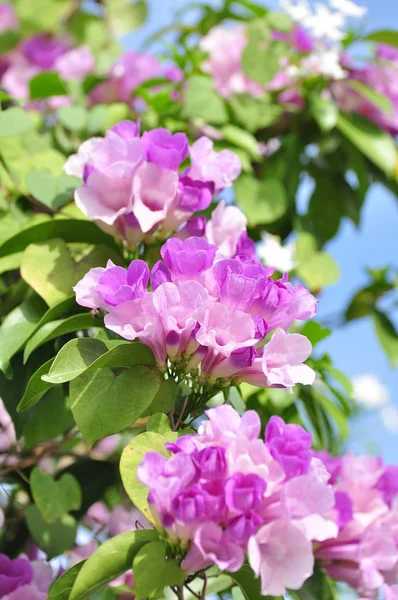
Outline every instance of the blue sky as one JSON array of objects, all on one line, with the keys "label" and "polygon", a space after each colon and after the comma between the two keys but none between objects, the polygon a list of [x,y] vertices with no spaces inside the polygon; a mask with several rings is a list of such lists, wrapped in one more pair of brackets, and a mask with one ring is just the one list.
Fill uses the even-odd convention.
[{"label": "blue sky", "polygon": [[[344,220],[336,238],[326,248],[340,264],[341,278],[337,284],[326,289],[320,298],[319,309],[319,316],[327,316],[344,307],[351,296],[367,282],[365,267],[381,267],[395,263],[397,267],[398,251],[398,200],[380,185],[374,185],[369,192],[363,209],[361,223],[358,229],[350,222]],[[336,331],[318,347],[320,351],[330,353],[337,367],[347,373],[351,377],[365,373],[372,373],[378,376],[389,390],[392,404],[398,409],[398,379],[397,372],[392,370],[384,353],[380,348],[373,332],[372,324],[369,319],[363,319]],[[382,454],[388,462],[397,462],[398,432],[394,434],[386,430],[378,414],[374,412],[366,412],[353,422],[349,446],[359,452],[367,451]],[[174,12],[190,3],[188,0],[148,0],[150,12],[146,25],[126,40],[126,47],[138,49],[146,38],[157,29],[173,22]],[[359,3],[368,8],[368,15],[364,18],[367,30],[398,27],[398,0],[365,0]],[[262,2],[267,6],[277,9],[277,0]],[[217,0],[206,0],[207,4],[218,5]]]}]

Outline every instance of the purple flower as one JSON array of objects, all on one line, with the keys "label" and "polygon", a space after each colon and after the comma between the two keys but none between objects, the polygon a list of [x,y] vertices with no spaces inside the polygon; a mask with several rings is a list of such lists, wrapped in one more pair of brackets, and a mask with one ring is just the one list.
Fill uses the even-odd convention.
[{"label": "purple flower", "polygon": [[196,529],[193,543],[182,564],[182,568],[189,572],[196,572],[209,566],[215,564],[222,570],[227,570],[233,572],[239,570],[243,563],[244,559],[244,552],[240,546],[231,540],[227,533],[222,530],[216,523],[211,521],[203,524]]},{"label": "purple flower", "polygon": [[80,47],[72,49],[64,53],[57,57],[54,63],[53,68],[60,74],[62,78],[69,79],[74,79],[81,81],[90,73],[95,72],[95,59],[89,47],[87,46],[80,46]]},{"label": "purple flower", "polygon": [[251,536],[256,533],[263,522],[262,518],[254,512],[243,514],[232,518],[227,521],[227,528],[226,530],[229,536],[236,542],[246,544]]},{"label": "purple flower", "polygon": [[161,250],[161,254],[166,266],[170,269],[173,279],[191,279],[206,271],[212,266],[217,249],[215,245],[210,244],[203,239],[195,237],[191,237],[184,241],[177,238],[172,238],[165,243]]},{"label": "purple flower", "polygon": [[180,193],[179,208],[190,213],[206,209],[210,204],[214,195],[214,184],[210,182],[197,181],[185,175],[180,176],[179,183]]},{"label": "purple flower", "polygon": [[334,510],[337,515],[337,524],[340,530],[344,528],[353,518],[353,504],[348,494],[344,492],[340,491],[336,491],[334,495],[335,497],[335,503]]},{"label": "purple flower", "polygon": [[265,481],[257,475],[251,474],[236,473],[225,482],[225,500],[228,507],[232,510],[238,513],[246,513],[259,507],[263,498],[267,486]]},{"label": "purple flower", "polygon": [[213,498],[203,490],[197,487],[192,487],[188,490],[184,490],[175,497],[172,502],[172,508],[173,514],[177,520],[183,523],[188,524],[209,518],[214,512],[215,507]]},{"label": "purple flower", "polygon": [[182,133],[177,133],[173,134],[165,128],[159,128],[144,133],[142,137],[142,142],[147,162],[155,163],[166,169],[177,170],[182,162],[187,158],[189,151],[189,143],[186,134]]},{"label": "purple flower", "polygon": [[145,294],[149,279],[149,269],[146,263],[140,260],[135,260],[130,265],[127,270],[121,267],[115,266],[106,269],[99,279],[98,283],[96,287],[96,292],[101,295],[105,302],[111,306],[116,306],[124,302],[137,298],[141,298]]},{"label": "purple flower", "polygon": [[0,553],[0,591],[2,596],[10,593],[18,588],[31,583],[33,579],[33,569],[27,559],[19,558],[12,560],[5,555]]},{"label": "purple flower", "polygon": [[186,224],[177,232],[175,237],[177,237],[183,241],[191,237],[204,237],[207,220],[203,215],[199,215],[188,220]]},{"label": "purple flower", "polygon": [[227,467],[224,448],[217,446],[212,447],[210,446],[200,451],[194,458],[195,463],[198,467],[201,479],[211,481],[222,479],[226,473]]},{"label": "purple flower", "polygon": [[70,45],[65,39],[53,37],[51,35],[43,33],[34,36],[24,41],[22,45],[22,52],[30,64],[45,70],[53,69],[56,59],[59,57],[70,49]]},{"label": "purple flower", "polygon": [[[0,399],[0,453],[6,453],[16,442],[16,434],[13,422],[1,398]],[[0,465],[1,463],[1,457],[0,459]]]},{"label": "purple flower", "polygon": [[306,474],[309,469],[311,461],[311,454],[310,450],[312,441],[312,436],[305,431],[301,426],[293,424],[286,424],[280,417],[272,416],[268,424],[266,430],[266,443],[272,455],[282,466],[288,479],[295,476]]},{"label": "purple flower", "polygon": [[238,245],[242,235],[246,230],[247,220],[243,212],[238,208],[234,206],[225,206],[225,202],[221,201],[213,212],[211,218],[207,223],[206,228],[206,238],[209,242],[218,245],[218,255],[226,258],[233,257],[237,254]]},{"label": "purple flower", "polygon": [[239,175],[241,171],[241,166],[240,161],[236,154],[228,150],[222,150],[219,152],[215,152],[213,143],[208,137],[200,137],[192,146],[190,150],[191,162],[191,167],[187,170],[187,175],[194,180],[199,180],[205,182],[213,182],[216,193],[226,188],[231,187],[233,182]]},{"label": "purple flower", "polygon": [[392,501],[398,493],[398,466],[387,466],[384,472],[379,479],[376,486],[381,493],[386,503],[391,507]]}]

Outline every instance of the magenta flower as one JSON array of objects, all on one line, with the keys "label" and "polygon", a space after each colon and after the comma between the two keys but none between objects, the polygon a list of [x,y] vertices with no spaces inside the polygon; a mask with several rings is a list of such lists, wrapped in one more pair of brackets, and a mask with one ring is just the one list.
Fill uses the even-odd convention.
[{"label": "magenta flower", "polygon": [[53,68],[59,73],[62,78],[67,79],[75,79],[81,81],[89,74],[95,71],[95,59],[89,47],[87,46],[81,46],[67,51],[56,58]]},{"label": "magenta flower", "polygon": [[310,450],[313,437],[299,426],[292,424],[286,425],[280,417],[273,416],[268,423],[266,430],[266,443],[272,455],[283,467],[288,478],[294,476],[306,474],[309,469],[311,461],[311,455]]},{"label": "magenta flower", "polygon": [[43,561],[38,560],[30,562],[25,557],[20,557],[13,560],[9,559],[6,555],[0,553],[0,594],[3,600],[46,600],[48,590],[52,581],[52,573],[50,567]]},{"label": "magenta flower", "polygon": [[58,57],[66,53],[70,48],[70,44],[66,39],[53,37],[51,35],[43,33],[34,36],[24,41],[21,48],[23,54],[30,64],[44,70],[48,70],[53,68]]},{"label": "magenta flower", "polygon": [[208,567],[214,564],[218,566],[220,570],[226,570],[233,572],[240,569],[244,560],[244,553],[241,547],[232,541],[226,532],[213,522],[206,522],[196,530],[194,542],[189,551],[182,564],[182,568],[189,572],[194,572]]},{"label": "magenta flower", "polygon": [[191,166],[186,173],[191,179],[213,183],[217,193],[226,188],[231,187],[232,183],[239,175],[241,171],[241,164],[239,158],[232,152],[228,150],[215,151],[213,142],[208,137],[200,137],[192,146],[190,150]]},{"label": "magenta flower", "polygon": [[162,128],[143,133],[142,142],[147,161],[158,165],[164,168],[174,170],[178,170],[182,162],[187,158],[189,151],[189,143],[186,134],[182,133],[173,134],[166,129]]},{"label": "magenta flower", "polygon": [[[16,442],[16,434],[14,425],[12,420],[1,398],[0,399],[0,453],[6,453]],[[0,456],[0,465],[2,461]]]}]

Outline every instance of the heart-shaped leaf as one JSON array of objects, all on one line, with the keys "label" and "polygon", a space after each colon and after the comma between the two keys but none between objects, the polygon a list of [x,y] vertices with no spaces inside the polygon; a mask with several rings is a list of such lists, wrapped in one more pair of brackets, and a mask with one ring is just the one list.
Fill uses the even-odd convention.
[{"label": "heart-shaped leaf", "polygon": [[71,409],[77,425],[90,447],[97,441],[109,435],[119,432],[135,422],[152,402],[160,386],[162,378],[159,372],[149,367],[143,366],[136,366],[125,370],[119,375],[115,375],[110,368],[106,367],[84,373],[72,381],[70,387]]},{"label": "heart-shaped leaf", "polygon": [[72,475],[68,474],[63,475],[58,481],[54,481],[51,475],[42,472],[40,468],[36,467],[32,472],[30,478],[30,483],[32,495],[36,505],[39,509],[45,522],[52,523],[59,519],[70,511],[79,509],[81,502],[81,491],[78,483]]},{"label": "heart-shaped leaf", "polygon": [[26,176],[26,184],[31,195],[40,202],[54,211],[72,200],[76,188],[80,186],[82,182],[79,178],[65,174],[65,173],[55,177],[48,169],[35,169]]},{"label": "heart-shaped leaf", "polygon": [[166,560],[166,549],[164,545],[161,541],[154,541],[143,546],[136,555],[133,562],[135,589],[135,594],[138,599],[149,598],[161,598],[165,587],[184,584],[186,574],[179,566],[175,559]]},{"label": "heart-shaped leaf", "polygon": [[59,555],[74,545],[77,531],[77,522],[71,515],[66,514],[58,520],[50,524],[45,522],[41,513],[37,506],[31,504],[26,507],[25,512],[25,516],[29,530],[33,538],[41,549],[46,553],[49,559]]}]

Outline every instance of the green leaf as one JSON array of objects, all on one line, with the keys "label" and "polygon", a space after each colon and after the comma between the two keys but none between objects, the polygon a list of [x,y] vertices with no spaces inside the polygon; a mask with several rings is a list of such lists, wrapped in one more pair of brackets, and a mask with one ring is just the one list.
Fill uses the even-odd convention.
[{"label": "green leaf", "polygon": [[318,290],[328,285],[331,285],[337,282],[340,276],[340,270],[338,265],[331,255],[324,252],[319,252],[300,262],[296,270],[298,275],[308,286],[312,290]]},{"label": "green leaf", "polygon": [[337,595],[334,588],[334,584],[331,580],[322,570],[317,563],[315,565],[314,574],[306,580],[300,590],[294,592],[295,596],[298,600],[337,600]]},{"label": "green leaf", "polygon": [[174,380],[170,378],[170,379],[162,381],[159,390],[151,404],[148,409],[148,414],[153,415],[159,413],[168,413],[171,409],[175,405],[177,397],[177,390],[178,386]]},{"label": "green leaf", "polygon": [[26,176],[26,184],[29,191],[34,198],[46,206],[55,211],[62,206],[73,200],[74,191],[83,183],[79,178],[65,174],[55,176],[47,169],[35,169]]},{"label": "green leaf", "polygon": [[79,485],[75,478],[69,474],[64,474],[58,481],[54,481],[51,475],[42,472],[39,467],[35,467],[30,476],[30,486],[34,502],[40,511],[46,523],[52,523],[60,519],[67,513],[72,510],[78,510],[81,504],[81,493]]},{"label": "green leaf", "polygon": [[29,114],[19,107],[12,107],[0,112],[0,138],[4,138],[18,136],[29,131],[34,128],[34,123]]},{"label": "green leaf", "polygon": [[315,188],[311,196],[308,208],[308,217],[312,225],[313,231],[320,243],[323,244],[330,239],[335,236],[339,228],[342,216],[342,211],[337,203],[339,199],[339,191],[332,176],[326,176],[322,175],[317,177]]},{"label": "green leaf", "polygon": [[8,363],[12,356],[21,349],[35,328],[38,321],[43,313],[44,303],[37,295],[28,297],[17,307],[6,316],[0,327],[0,336],[1,340],[0,351],[0,369],[6,372],[8,368]]},{"label": "green leaf", "polygon": [[19,31],[12,29],[0,33],[0,55],[4,54],[16,47],[20,40],[20,35]]},{"label": "green leaf", "polygon": [[349,434],[349,423],[346,415],[342,409],[331,401],[331,400],[317,390],[313,388],[313,395],[316,402],[321,405],[329,421],[336,426],[339,432],[340,437],[340,441],[346,440]]},{"label": "green leaf", "polygon": [[377,42],[382,44],[386,44],[391,46],[398,47],[398,31],[394,30],[380,30],[378,31],[372,32],[365,37],[364,40]]},{"label": "green leaf", "polygon": [[77,531],[77,524],[74,518],[68,514],[63,515],[62,518],[50,524],[45,522],[39,509],[35,505],[31,504],[26,507],[25,512],[25,516],[28,528],[33,538],[38,545],[47,555],[48,559],[50,559],[61,554],[66,550],[70,548],[74,545]]},{"label": "green leaf", "polygon": [[156,413],[150,417],[147,423],[147,431],[148,431],[160,434],[167,434],[171,432],[170,421],[166,414]]},{"label": "green leaf", "polygon": [[17,412],[22,412],[32,407],[41,399],[45,392],[49,390],[53,385],[53,384],[46,382],[41,379],[42,375],[46,374],[54,359],[52,358],[43,364],[30,378],[22,398],[17,407]]},{"label": "green leaf", "polygon": [[319,95],[313,95],[310,99],[310,108],[313,115],[322,132],[326,133],[331,130],[336,126],[339,112],[337,106],[330,100],[328,100]]},{"label": "green leaf", "polygon": [[169,454],[165,447],[165,443],[177,440],[177,433],[173,432],[167,435],[150,432],[146,432],[137,436],[127,445],[123,451],[120,463],[120,471],[124,487],[128,495],[139,511],[143,513],[150,522],[154,521],[147,503],[148,489],[137,478],[136,473],[138,465],[142,462],[144,455],[148,452],[156,452],[167,458]]},{"label": "green leaf", "polygon": [[352,79],[347,79],[346,84],[368,100],[382,111],[391,114],[393,110],[391,102],[387,97],[379,93],[372,88],[368,86],[360,81]]},{"label": "green leaf", "polygon": [[373,323],[377,338],[388,356],[391,366],[395,369],[398,365],[398,334],[393,324],[384,312],[374,309],[372,312]]},{"label": "green leaf", "polygon": [[83,374],[72,381],[70,387],[71,409],[77,425],[90,447],[97,441],[109,435],[119,432],[135,422],[150,404],[158,391],[162,377],[159,372],[147,366],[139,365],[125,370],[120,375],[115,376],[111,369],[107,367]]},{"label": "green leaf", "polygon": [[141,530],[139,531],[132,531],[118,535],[110,539],[100,546],[85,562],[77,577],[72,589],[69,600],[84,600],[89,598],[109,582],[124,573],[131,568],[134,558],[141,548],[146,544],[155,541],[159,534],[154,530]]},{"label": "green leaf", "polygon": [[84,220],[70,219],[54,219],[39,223],[31,224],[24,229],[8,239],[0,245],[0,257],[23,251],[29,244],[33,243],[37,244],[41,242],[45,242],[52,238],[62,238],[65,242],[74,243],[103,244],[115,249],[115,244],[113,238],[103,232],[92,222]]},{"label": "green leaf", "polygon": [[[255,577],[254,573],[250,566],[245,563],[239,571],[229,574],[239,587],[243,594],[246,600],[262,600],[265,598],[272,599],[261,594],[261,586],[260,579]],[[276,597],[271,600],[278,600]],[[281,597],[279,600],[283,600]]]},{"label": "green leaf", "polygon": [[260,98],[254,98],[248,94],[235,94],[230,98],[229,102],[235,117],[240,124],[247,130],[253,133],[263,128],[270,126],[279,118],[283,111],[283,107],[270,103],[269,99],[265,96]]},{"label": "green leaf", "polygon": [[248,175],[243,175],[237,181],[235,185],[235,189],[237,201],[240,204],[248,219],[249,226],[255,226],[261,224],[269,224],[275,222],[286,213],[288,206],[288,201],[284,187],[278,179],[274,178],[269,178],[260,182]]},{"label": "green leaf", "polygon": [[221,125],[228,120],[228,114],[224,102],[219,96],[213,88],[213,84],[211,79],[205,76],[199,75],[194,75],[187,80],[185,90],[182,114],[183,118],[202,118],[208,123],[217,125]]},{"label": "green leaf", "polygon": [[184,584],[186,574],[179,566],[175,559],[166,559],[166,549],[163,543],[159,541],[154,541],[143,546],[136,555],[133,562],[135,593],[137,599],[152,598],[161,597],[165,587]]},{"label": "green leaf", "polygon": [[42,99],[58,95],[67,95],[68,92],[63,81],[61,79],[59,75],[56,71],[45,71],[47,72],[42,72],[33,77],[29,80],[30,98],[32,100]]},{"label": "green leaf", "polygon": [[136,0],[134,3],[129,0],[105,0],[104,5],[109,24],[112,30],[119,35],[130,33],[141,26],[146,21],[148,10],[146,0]]},{"label": "green leaf", "polygon": [[140,343],[136,342],[125,343],[127,342],[117,340],[106,343],[98,339],[88,338],[72,339],[61,348],[52,365],[50,370],[46,376],[43,376],[43,380],[54,385],[70,381],[89,370],[98,369],[105,367],[119,368],[120,367],[132,367],[138,365],[155,366],[155,360],[150,348]]},{"label": "green leaf", "polygon": [[6,272],[18,269],[20,265],[22,258],[22,253],[16,253],[16,254],[1,258],[0,259],[0,274],[2,274]]},{"label": "green leaf", "polygon": [[74,423],[72,414],[70,410],[68,398],[64,394],[62,388],[54,388],[48,392],[29,418],[24,428],[25,448],[32,448],[39,443],[53,439],[65,433]]},{"label": "green leaf", "polygon": [[108,129],[119,122],[127,119],[131,118],[131,112],[127,104],[123,103],[113,103],[108,106],[107,114],[106,118],[105,129]]},{"label": "green leaf", "polygon": [[54,581],[54,582],[50,588],[47,600],[68,600],[72,589],[78,574],[86,561],[83,560],[70,568]]},{"label": "green leaf", "polygon": [[392,176],[396,167],[397,159],[397,149],[393,138],[387,133],[383,131],[377,126],[359,115],[343,116],[340,114],[338,118],[337,125],[338,129],[372,162],[384,172],[388,176]]},{"label": "green leaf", "polygon": [[271,29],[275,29],[282,32],[289,32],[292,28],[293,23],[290,17],[286,13],[280,12],[267,12],[266,19]]},{"label": "green leaf", "polygon": [[32,352],[40,346],[53,339],[66,334],[95,327],[102,326],[102,320],[94,318],[90,313],[81,313],[83,314],[74,315],[68,318],[54,321],[47,323],[34,334],[27,342],[24,352],[24,362],[26,363]]},{"label": "green leaf", "polygon": [[53,32],[57,31],[62,18],[68,7],[68,2],[65,0],[37,0],[33,3],[29,0],[14,0],[15,8],[23,29],[26,34],[37,33],[38,31]]},{"label": "green leaf", "polygon": [[271,40],[271,31],[268,25],[264,19],[258,19],[249,23],[247,28],[248,42],[242,54],[241,62],[243,70],[249,79],[263,85],[268,83],[280,69],[280,59],[283,54],[287,54],[288,50],[287,45],[280,42]]},{"label": "green leaf", "polygon": [[330,336],[331,330],[323,326],[319,323],[315,321],[308,321],[300,331],[301,334],[308,338],[314,348],[319,342],[326,338]]},{"label": "green leaf", "polygon": [[32,244],[27,247],[22,258],[21,267],[21,276],[46,302],[50,306],[58,303],[71,295],[74,282],[74,262],[65,243],[62,239],[52,239],[47,242],[39,244]]},{"label": "green leaf", "polygon": [[259,160],[261,157],[259,150],[259,145],[255,137],[247,131],[241,128],[234,125],[225,125],[221,130],[222,133],[225,140],[247,151],[254,160]]},{"label": "green leaf", "polygon": [[86,127],[88,118],[88,112],[85,108],[78,106],[62,106],[57,112],[57,117],[61,124],[67,129],[74,132],[78,132],[82,130]]}]

